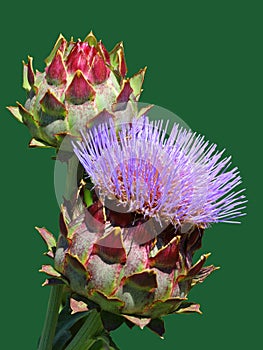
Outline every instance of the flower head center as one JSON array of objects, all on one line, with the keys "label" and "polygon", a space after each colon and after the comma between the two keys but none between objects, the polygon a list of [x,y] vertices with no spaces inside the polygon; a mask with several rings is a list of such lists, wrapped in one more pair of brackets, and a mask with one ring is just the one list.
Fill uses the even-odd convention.
[{"label": "flower head center", "polygon": [[162,191],[161,190],[160,173],[152,163],[148,160],[136,158],[131,158],[118,165],[113,172],[111,178],[112,189],[115,194],[117,199],[123,204],[128,205],[130,210],[147,215],[149,212],[153,212],[158,205],[158,201],[161,196]]}]

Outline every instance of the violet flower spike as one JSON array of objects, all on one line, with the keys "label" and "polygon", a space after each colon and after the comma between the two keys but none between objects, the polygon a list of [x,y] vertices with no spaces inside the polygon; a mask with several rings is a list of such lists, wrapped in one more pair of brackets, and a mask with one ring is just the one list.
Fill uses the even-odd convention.
[{"label": "violet flower spike", "polygon": [[135,120],[130,124],[122,124],[116,136],[116,125],[112,122],[101,124],[83,133],[83,141],[73,143],[74,151],[102,198],[117,200],[118,204],[126,208],[127,212],[138,212],[147,217],[155,217],[158,221],[167,220],[176,225],[191,224],[207,226],[211,223],[219,222],[232,223],[232,219],[245,215],[242,211],[246,202],[243,189],[236,192],[233,190],[242,182],[237,167],[229,171],[231,157],[222,158],[223,151],[219,152],[214,144],[210,144],[202,136],[182,128],[178,124],[174,124],[170,135],[166,139],[167,123],[163,129],[163,121],[150,121],[145,117],[144,119]]}]

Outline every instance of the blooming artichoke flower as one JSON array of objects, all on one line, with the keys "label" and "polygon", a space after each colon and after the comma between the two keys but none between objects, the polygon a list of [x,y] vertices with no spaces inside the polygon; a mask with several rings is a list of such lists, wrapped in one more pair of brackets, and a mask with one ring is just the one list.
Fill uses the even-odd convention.
[{"label": "blooming artichoke flower", "polygon": [[75,43],[72,38],[68,43],[62,35],[60,35],[52,51],[45,61],[46,67],[44,72],[34,71],[31,57],[28,58],[28,63],[24,63],[24,72],[23,85],[28,95],[25,105],[18,103],[18,107],[9,107],[10,111],[17,119],[28,127],[33,138],[30,143],[31,147],[59,147],[65,135],[71,135],[78,136],[78,131],[89,125],[109,119],[120,105],[125,109],[128,102],[133,103],[139,99],[146,69],[141,70],[130,79],[125,78],[127,70],[122,43],[117,44],[112,51],[108,52],[102,42],[97,40],[91,32],[83,41],[79,40]]},{"label": "blooming artichoke flower", "polygon": [[216,145],[207,143],[203,137],[186,130],[180,130],[179,125],[175,124],[168,139],[165,139],[168,123],[162,131],[162,121],[149,122],[145,119],[133,120],[132,127],[128,124],[122,124],[120,132],[115,136],[114,123],[103,124],[83,135],[84,142],[75,143],[74,151],[95,185],[98,189],[100,196],[115,199],[130,212],[137,211],[146,216],[166,219],[175,225],[190,224],[206,225],[213,222],[227,222],[232,218],[242,215],[239,206],[243,197],[238,195],[244,190],[228,194],[233,188],[240,184],[241,180],[237,168],[227,171],[230,161],[230,157],[220,160],[223,152],[216,151]]},{"label": "blooming artichoke flower", "polygon": [[[61,233],[54,254],[51,247],[55,244],[48,231],[40,229],[42,236],[48,243],[50,255],[54,256],[54,268],[46,264],[42,270],[51,276],[48,284],[58,281],[66,283],[72,292],[96,303],[102,310],[122,316],[127,320],[142,327],[147,326],[162,336],[164,329],[160,317],[171,313],[200,312],[199,305],[187,301],[188,294],[192,287],[202,282],[217,268],[212,265],[204,266],[209,254],[203,254],[197,262],[193,263],[194,253],[200,248],[204,230],[209,224],[217,222],[231,222],[237,217],[244,215],[242,211],[245,201],[243,190],[234,191],[241,181],[237,168],[230,170],[230,157],[222,158],[222,152],[216,151],[216,145],[210,144],[201,136],[181,128],[176,123],[167,137],[167,125],[163,126],[161,121],[150,122],[147,118],[141,118],[119,126],[116,133],[116,125],[112,122],[101,124],[82,133],[82,141],[74,142],[74,151],[87,174],[86,184],[83,183],[75,202],[67,201],[62,208],[61,223]],[[85,192],[89,189],[92,183],[92,200],[85,201]]]}]

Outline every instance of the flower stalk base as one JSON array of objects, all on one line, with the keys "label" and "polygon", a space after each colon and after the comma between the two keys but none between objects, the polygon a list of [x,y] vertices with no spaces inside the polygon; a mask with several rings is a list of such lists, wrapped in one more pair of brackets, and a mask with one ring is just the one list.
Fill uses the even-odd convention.
[{"label": "flower stalk base", "polygon": [[43,329],[39,345],[38,350],[52,350],[53,339],[54,337],[61,303],[64,286],[62,285],[58,285],[56,286],[51,286],[51,288],[45,320]]}]

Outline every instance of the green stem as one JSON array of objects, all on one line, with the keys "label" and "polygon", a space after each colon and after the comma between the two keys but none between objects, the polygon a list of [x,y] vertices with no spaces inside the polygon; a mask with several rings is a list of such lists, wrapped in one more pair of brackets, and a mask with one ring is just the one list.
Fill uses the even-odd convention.
[{"label": "green stem", "polygon": [[59,285],[57,286],[53,286],[49,287],[51,288],[45,320],[43,330],[41,336],[39,345],[38,350],[52,350],[53,339],[54,337],[57,323],[59,310],[61,303],[62,294],[64,285]]},{"label": "green stem", "polygon": [[94,344],[96,336],[100,335],[104,330],[100,315],[96,310],[91,310],[86,320],[76,335],[71,342],[66,348],[66,350],[87,350]]},{"label": "green stem", "polygon": [[66,199],[70,200],[72,199],[72,195],[76,192],[78,184],[78,167],[79,161],[77,157],[75,156],[73,156],[68,160],[67,165],[67,176],[66,180],[65,193],[64,195]]}]

